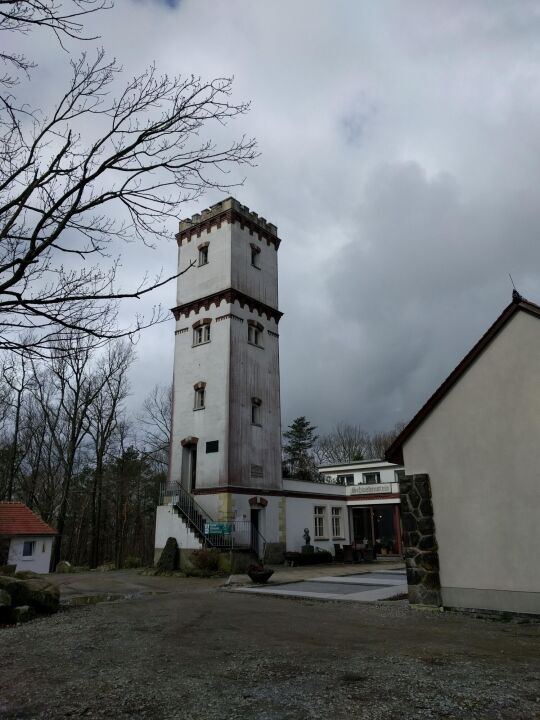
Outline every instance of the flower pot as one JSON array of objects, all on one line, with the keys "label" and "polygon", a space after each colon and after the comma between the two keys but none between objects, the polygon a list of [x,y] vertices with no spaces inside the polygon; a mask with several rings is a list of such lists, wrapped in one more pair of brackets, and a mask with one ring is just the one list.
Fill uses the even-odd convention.
[{"label": "flower pot", "polygon": [[247,573],[251,580],[255,583],[260,584],[265,584],[272,575],[274,571],[271,569],[265,569],[263,570],[251,570]]}]

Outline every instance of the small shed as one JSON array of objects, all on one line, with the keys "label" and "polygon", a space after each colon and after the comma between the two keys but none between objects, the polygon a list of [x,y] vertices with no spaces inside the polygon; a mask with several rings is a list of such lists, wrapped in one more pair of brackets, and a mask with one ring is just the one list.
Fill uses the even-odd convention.
[{"label": "small shed", "polygon": [[0,565],[7,564],[15,564],[17,571],[27,570],[39,573],[49,573],[53,541],[57,531],[46,523],[36,514],[22,502],[5,502],[0,502]]}]

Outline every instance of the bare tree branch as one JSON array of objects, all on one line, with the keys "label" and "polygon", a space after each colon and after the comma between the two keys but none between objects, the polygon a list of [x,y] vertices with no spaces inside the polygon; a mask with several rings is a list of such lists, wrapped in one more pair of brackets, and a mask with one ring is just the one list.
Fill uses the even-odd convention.
[{"label": "bare tree branch", "polygon": [[[6,92],[0,96],[0,348],[40,355],[63,348],[71,332],[83,332],[99,345],[165,319],[168,315],[158,306],[148,318],[138,316],[128,327],[118,327],[119,302],[128,299],[138,299],[177,278],[177,274],[144,275],[134,286],[124,287],[119,271],[122,246],[129,242],[154,248],[157,242],[171,239],[171,222],[177,221],[184,203],[196,200],[209,189],[228,190],[237,184],[229,173],[239,165],[252,165],[257,157],[256,141],[245,137],[233,142],[215,142],[210,139],[211,130],[247,112],[250,104],[232,101],[232,78],[216,78],[208,81],[192,76],[160,76],[154,66],[120,86],[122,70],[115,60],[108,60],[102,48],[91,58],[86,52],[71,62],[71,80],[47,115],[33,108],[19,106],[14,96]],[[59,36],[82,37],[82,16],[108,7],[107,0],[71,0],[75,8],[70,12],[57,2],[0,0],[0,30],[27,32],[35,27],[49,27]],[[32,332],[32,345],[20,344],[21,333]]]}]

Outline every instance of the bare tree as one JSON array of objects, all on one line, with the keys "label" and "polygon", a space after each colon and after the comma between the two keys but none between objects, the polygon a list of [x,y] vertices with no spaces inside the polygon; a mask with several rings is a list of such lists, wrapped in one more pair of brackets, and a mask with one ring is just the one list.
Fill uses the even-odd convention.
[{"label": "bare tree", "polygon": [[96,567],[99,561],[99,551],[102,517],[102,495],[105,460],[120,419],[119,414],[121,404],[128,394],[127,373],[134,358],[133,347],[121,341],[110,345],[106,355],[100,359],[96,372],[96,381],[99,391],[89,409],[89,419],[88,432],[92,439],[95,465],[94,469],[91,495],[90,552],[89,562],[91,567]]},{"label": "bare tree", "polygon": [[314,448],[315,455],[319,464],[343,463],[361,460],[369,456],[370,446],[370,435],[361,427],[340,422],[332,432],[319,438]]},{"label": "bare tree", "polygon": [[[38,28],[44,28],[53,32],[61,45],[65,39],[72,38],[83,40],[90,40],[97,38],[85,35],[82,20],[85,16],[104,9],[108,9],[112,6],[104,0],[68,0],[66,4],[52,0],[0,0],[0,37],[5,33],[27,34]],[[19,53],[2,50],[0,54],[0,61],[6,66],[6,70],[0,77],[0,84],[6,87],[13,87],[18,81],[20,72],[28,76],[31,69],[35,67],[34,61]]]},{"label": "bare tree", "polygon": [[23,410],[23,406],[24,394],[28,388],[27,367],[27,362],[23,355],[10,365],[2,369],[2,380],[11,390],[11,404],[13,411],[13,419],[10,455],[7,480],[6,499],[12,501],[16,473],[22,458],[20,457],[19,446],[21,423],[21,414]]},{"label": "bare tree", "polygon": [[62,483],[56,519],[57,535],[51,561],[53,569],[61,558],[61,551],[71,489],[79,450],[89,431],[89,412],[107,381],[106,377],[92,372],[91,361],[92,346],[83,334],[78,333],[65,342],[71,350],[69,353],[61,351],[52,361],[51,372],[55,393],[52,397],[44,395],[42,382],[35,383],[36,398],[42,406],[47,421],[52,443],[61,462],[62,470]]},{"label": "bare tree", "polygon": [[370,440],[371,457],[384,459],[386,451],[399,434],[406,424],[399,421],[391,430],[385,431],[379,431],[372,434]]},{"label": "bare tree", "polygon": [[[121,243],[131,241],[150,246],[171,235],[170,222],[177,219],[183,203],[199,198],[208,188],[227,189],[236,184],[227,178],[232,166],[252,164],[257,155],[255,141],[244,137],[231,143],[214,143],[208,136],[213,125],[221,126],[248,110],[248,104],[231,101],[232,79],[223,77],[205,81],[193,76],[161,77],[154,66],[128,81],[117,93],[122,68],[99,49],[93,59],[86,53],[71,62],[71,80],[47,114],[19,104],[14,96],[4,91],[0,100],[0,348],[37,354],[64,349],[72,331],[83,333],[99,344],[164,319],[163,309],[157,307],[148,319],[138,315],[129,327],[118,327],[118,302],[130,298],[137,299],[179,276],[160,273],[142,276],[134,286],[122,287],[118,274]],[[25,28],[30,28],[42,5],[38,1],[21,3],[26,9]],[[19,339],[22,330],[32,330],[33,342],[22,344]],[[69,22],[69,15],[57,14],[57,21]]]},{"label": "bare tree", "polygon": [[169,459],[169,450],[172,420],[172,411],[173,393],[172,386],[162,386],[156,385],[145,399],[143,405],[143,411],[140,415],[139,419],[144,429],[143,437],[146,448],[146,453],[161,470],[167,470]]}]

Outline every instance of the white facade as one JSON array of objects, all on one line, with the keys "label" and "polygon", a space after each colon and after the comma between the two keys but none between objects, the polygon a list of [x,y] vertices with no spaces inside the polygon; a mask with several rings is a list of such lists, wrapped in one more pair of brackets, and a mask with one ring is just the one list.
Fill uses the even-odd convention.
[{"label": "white facade", "polygon": [[[287,549],[296,551],[301,549],[304,529],[308,528],[312,542],[316,546],[334,553],[335,545],[350,545],[361,544],[365,536],[371,544],[386,539],[393,540],[391,552],[401,553],[401,531],[399,517],[399,492],[398,473],[404,471],[401,466],[381,460],[369,460],[329,466],[319,466],[319,474],[328,481],[319,483],[308,483],[291,479],[283,479],[286,511]],[[315,518],[322,516],[322,521]]]},{"label": "white facade", "polygon": [[49,535],[43,536],[35,536],[19,536],[11,538],[8,554],[8,564],[16,564],[16,571],[30,571],[38,573],[49,573],[52,548],[54,538]]},{"label": "white facade", "polygon": [[427,473],[430,479],[439,558],[442,601],[445,606],[533,613],[540,613],[540,555],[537,550],[539,539],[540,484],[539,480],[540,448],[540,308],[532,306],[534,312],[522,311],[518,306],[510,318],[402,445],[407,475]]},{"label": "white facade", "polygon": [[[281,487],[281,431],[280,420],[278,322],[277,249],[279,242],[275,227],[230,198],[180,224],[178,269],[186,272],[178,278],[175,342],[173,423],[170,468],[170,482],[179,482],[190,492],[200,494],[199,502],[203,507],[212,503],[204,498],[205,491],[234,486],[277,489]],[[202,324],[208,328],[200,345],[196,331]]]},{"label": "white facade", "polygon": [[[374,495],[383,492],[396,492],[396,485],[399,481],[399,473],[403,473],[403,467],[381,460],[364,460],[343,464],[319,466],[319,473],[333,482],[348,486],[364,486],[363,492],[367,494],[371,491],[366,486],[372,485]],[[383,485],[384,489],[379,486]]]},{"label": "white facade", "polygon": [[202,544],[193,532],[189,529],[187,525],[180,520],[172,505],[164,505],[157,507],[155,546],[157,548],[163,549],[169,537],[174,537],[177,541],[179,547],[186,549],[194,550],[202,548]]},{"label": "white facade", "polygon": [[[234,522],[240,534],[249,523],[278,552],[301,550],[305,527],[318,548],[334,551],[334,545],[350,545],[368,536],[373,543],[385,529],[399,552],[400,541],[396,466],[380,460],[320,468],[335,484],[301,482],[282,479],[278,326],[281,314],[278,310],[277,228],[230,198],[180,223],[178,236],[180,275],[177,289],[172,432],[168,491],[157,513],[156,554],[164,547],[168,537],[175,537],[181,549],[191,550],[200,547],[201,530],[200,517],[219,522]],[[186,529],[195,522],[200,522],[195,533]],[[337,485],[341,475],[353,481]],[[178,504],[176,510],[166,502]]]}]

